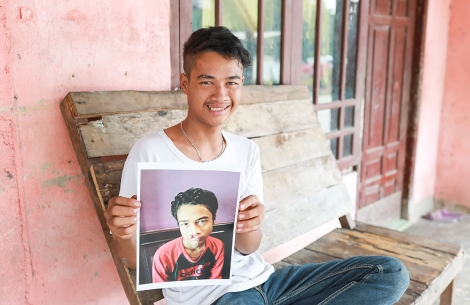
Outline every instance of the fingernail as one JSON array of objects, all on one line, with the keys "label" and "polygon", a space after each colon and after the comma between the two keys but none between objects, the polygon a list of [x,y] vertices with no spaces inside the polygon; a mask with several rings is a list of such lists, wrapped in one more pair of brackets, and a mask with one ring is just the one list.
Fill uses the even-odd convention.
[{"label": "fingernail", "polygon": [[140,206],[140,202],[138,201],[134,201],[134,206],[139,207]]},{"label": "fingernail", "polygon": [[245,218],[245,215],[243,214],[239,214],[239,219],[241,219]]},{"label": "fingernail", "polygon": [[237,227],[241,228],[242,226],[243,228],[243,224],[237,224]]},{"label": "fingernail", "polygon": [[136,217],[134,217],[134,222],[137,222],[138,218]]},{"label": "fingernail", "polygon": [[245,204],[242,204],[240,207],[242,210],[245,209]]},{"label": "fingernail", "polygon": [[133,210],[134,214],[137,214],[138,210],[139,209],[135,209]]},{"label": "fingernail", "polygon": [[243,230],[241,229],[237,229],[237,232],[241,232]]}]

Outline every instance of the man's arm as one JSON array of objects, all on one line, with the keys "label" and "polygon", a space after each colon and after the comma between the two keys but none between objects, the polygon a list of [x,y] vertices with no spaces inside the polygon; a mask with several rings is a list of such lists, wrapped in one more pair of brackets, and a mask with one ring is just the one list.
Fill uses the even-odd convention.
[{"label": "man's arm", "polygon": [[250,254],[257,251],[261,242],[262,234],[260,227],[261,223],[264,218],[264,206],[254,194],[243,199],[239,204],[238,221],[236,230],[235,245],[236,249],[243,254]]},{"label": "man's arm", "polygon": [[112,233],[115,239],[115,249],[117,254],[121,259],[125,265],[132,269],[136,269],[136,243],[137,215],[141,205],[139,201],[136,200],[134,195],[132,198],[121,197],[117,196],[110,199],[108,203],[108,207],[104,213],[108,226]]}]

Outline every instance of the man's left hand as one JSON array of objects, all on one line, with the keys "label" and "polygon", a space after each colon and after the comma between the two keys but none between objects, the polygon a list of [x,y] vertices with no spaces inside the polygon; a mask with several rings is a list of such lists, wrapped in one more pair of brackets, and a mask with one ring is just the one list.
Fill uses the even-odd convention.
[{"label": "man's left hand", "polygon": [[260,202],[258,197],[254,195],[251,195],[240,201],[239,205],[237,229],[236,233],[245,233],[255,231],[259,229],[262,222],[264,218],[264,205]]}]

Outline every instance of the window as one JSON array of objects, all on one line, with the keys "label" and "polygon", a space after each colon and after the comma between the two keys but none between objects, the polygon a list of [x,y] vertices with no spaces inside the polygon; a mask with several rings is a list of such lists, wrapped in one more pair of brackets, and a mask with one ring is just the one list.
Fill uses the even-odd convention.
[{"label": "window", "polygon": [[320,124],[325,133],[331,148],[341,169],[359,164],[360,112],[364,84],[359,81],[364,79],[364,69],[359,55],[361,49],[359,35],[362,14],[360,0],[194,0],[172,0],[172,83],[174,87],[179,86],[179,74],[182,69],[181,51],[182,45],[191,32],[201,27],[215,25],[225,25],[236,34],[253,56],[253,66],[245,70],[245,84],[273,85],[286,84],[303,84],[308,87],[317,113]]}]

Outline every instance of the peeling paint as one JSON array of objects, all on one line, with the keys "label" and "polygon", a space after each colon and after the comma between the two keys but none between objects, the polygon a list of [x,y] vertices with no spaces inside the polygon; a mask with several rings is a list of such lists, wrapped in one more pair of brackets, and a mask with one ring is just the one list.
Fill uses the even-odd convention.
[{"label": "peeling paint", "polygon": [[0,113],[11,112],[13,111],[13,108],[11,107],[7,107],[5,108],[0,108]]},{"label": "peeling paint", "polygon": [[45,187],[48,187],[56,185],[62,188],[66,187],[65,186],[65,183],[68,181],[79,177],[80,175],[71,176],[67,175],[63,175],[63,176],[58,177],[45,181],[44,184]]},{"label": "peeling paint", "polygon": [[45,162],[41,168],[41,169],[43,173],[52,166],[52,163],[48,162]]}]

